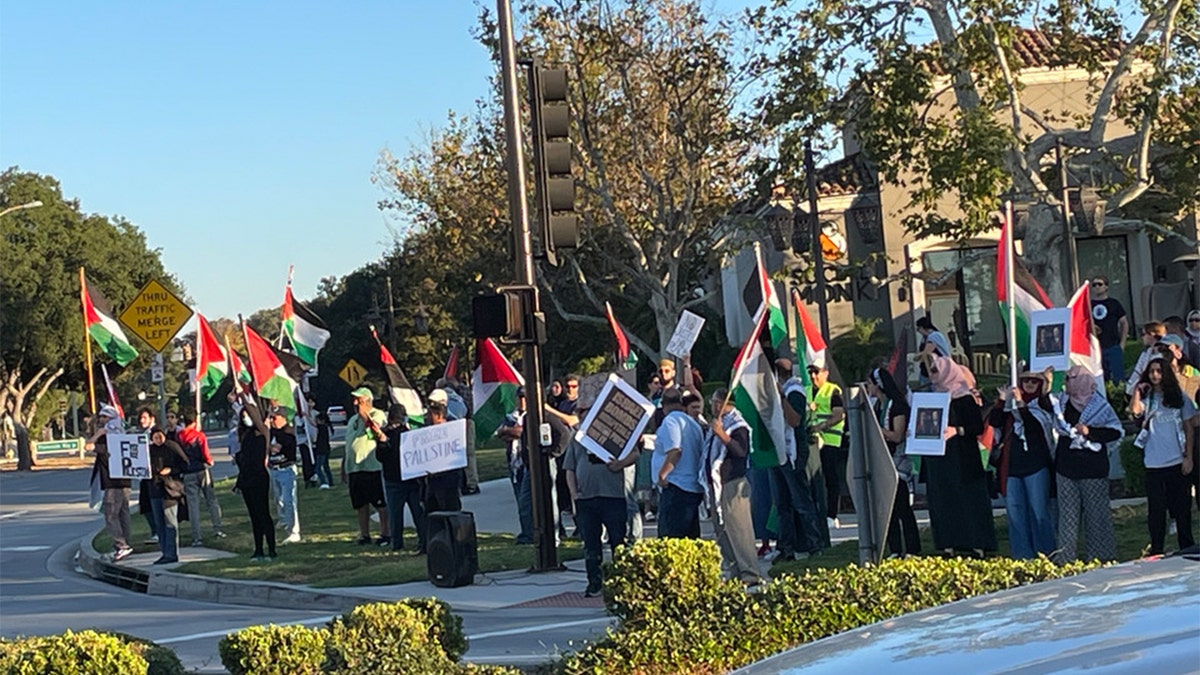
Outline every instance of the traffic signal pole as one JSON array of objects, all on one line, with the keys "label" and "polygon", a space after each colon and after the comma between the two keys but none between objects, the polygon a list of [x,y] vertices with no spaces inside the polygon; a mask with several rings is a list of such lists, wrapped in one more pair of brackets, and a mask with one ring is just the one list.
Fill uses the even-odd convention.
[{"label": "traffic signal pole", "polygon": [[[531,299],[524,322],[527,329],[532,329],[540,312],[540,298],[536,287],[525,175],[525,165],[520,117],[511,0],[497,0],[497,13],[501,62],[510,220],[514,229],[514,252],[517,283],[532,288]],[[524,443],[532,463],[529,467],[533,508],[535,559],[532,572],[559,570],[556,547],[556,534],[550,497],[549,456],[542,450],[541,435],[544,401],[540,370],[540,345],[538,340],[522,340],[522,366],[525,383],[526,414],[524,428]]]}]

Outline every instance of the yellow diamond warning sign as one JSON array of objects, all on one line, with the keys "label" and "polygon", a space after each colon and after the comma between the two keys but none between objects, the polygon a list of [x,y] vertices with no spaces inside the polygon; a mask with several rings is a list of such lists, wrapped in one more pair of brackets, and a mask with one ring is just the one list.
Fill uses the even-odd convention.
[{"label": "yellow diamond warning sign", "polygon": [[365,368],[351,357],[339,373],[340,378],[344,381],[351,387],[356,387],[365,379],[366,373]]},{"label": "yellow diamond warning sign", "polygon": [[193,314],[192,310],[170,291],[155,280],[151,280],[141,290],[119,317],[120,322],[157,352],[161,352],[184,326]]}]

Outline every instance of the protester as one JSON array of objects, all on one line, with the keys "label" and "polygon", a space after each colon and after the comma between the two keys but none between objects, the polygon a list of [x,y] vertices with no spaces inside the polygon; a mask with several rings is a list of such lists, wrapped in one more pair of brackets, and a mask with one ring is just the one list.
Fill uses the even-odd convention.
[{"label": "protester", "polygon": [[[425,513],[429,514],[436,511],[455,512],[462,510],[460,487],[461,475],[464,469],[456,468],[429,474],[426,478],[424,502]],[[448,411],[444,404],[431,395],[427,406],[430,425],[446,424]]]},{"label": "protester", "polygon": [[187,456],[175,441],[168,440],[163,429],[154,426],[150,433],[150,462],[151,476],[150,499],[161,555],[153,564],[157,565],[178,562],[178,529],[177,506],[184,493],[182,476],[188,464]]},{"label": "protester", "polygon": [[921,552],[920,536],[916,518],[912,508],[912,496],[915,492],[916,473],[911,460],[906,453],[906,440],[908,420],[911,410],[906,398],[890,372],[883,368],[875,368],[869,374],[867,388],[869,395],[878,401],[876,412],[880,421],[881,430],[897,472],[897,487],[887,537],[891,557],[903,557],[917,555]]},{"label": "protester", "polygon": [[[256,562],[264,562],[277,558],[275,529],[269,506],[270,477],[267,466],[270,431],[258,415],[256,405],[242,407],[238,414],[240,422],[239,444],[241,449],[235,458],[238,469],[234,491],[240,493],[246,505],[254,540],[254,551],[250,560]],[[264,555],[264,543],[267,549]]]},{"label": "protester", "polygon": [[313,449],[316,479],[319,483],[319,488],[323,490],[329,490],[334,481],[329,461],[331,450],[330,438],[332,433],[332,425],[328,416],[325,412],[317,412],[316,417],[316,431]]},{"label": "protester", "polygon": [[[496,434],[507,443],[506,450],[518,513],[521,531],[517,538],[517,544],[533,544],[533,515],[531,473],[534,469],[532,457],[525,443],[524,430],[526,411],[525,389],[521,387],[517,392],[517,409],[508,416]],[[557,504],[556,486],[557,468],[553,458],[564,454],[571,439],[571,431],[561,419],[552,415],[546,415],[542,420],[551,427],[551,445],[542,450],[538,457],[546,457],[551,494],[550,499],[551,504]],[[559,532],[558,510],[552,507],[551,511],[555,518],[555,533]]]},{"label": "protester", "polygon": [[434,386],[445,391],[447,396],[447,421],[462,420],[467,420],[466,448],[467,465],[462,473],[460,489],[463,496],[479,494],[479,479],[476,455],[474,424],[471,413],[471,409],[464,396],[464,390],[456,377],[451,376],[438,379]]},{"label": "protester", "polygon": [[[580,377],[573,373],[566,376],[564,395],[555,408],[549,411],[551,415],[557,415],[571,430],[577,430],[582,418],[579,411]],[[558,513],[559,538],[567,538],[567,533],[565,527],[566,516],[573,515],[573,506],[563,467],[564,454],[556,457],[552,460],[555,465],[555,483],[556,505]]]},{"label": "protester", "polygon": [[[807,425],[808,408],[805,388],[801,379],[792,375],[793,365],[790,359],[780,358],[775,361],[776,379],[780,386],[782,412],[787,427],[785,464],[768,468],[769,492],[777,513],[777,556],[785,560],[807,557],[829,546],[829,537],[825,511],[827,505],[819,452],[812,453]],[[750,483],[751,502],[758,487]],[[814,490],[813,476],[820,481],[819,490]]]},{"label": "protester", "polygon": [[426,517],[421,501],[425,480],[416,477],[405,480],[402,475],[400,444],[402,432],[409,431],[406,408],[400,404],[394,404],[387,410],[387,424],[383,429],[388,441],[379,443],[376,448],[376,455],[381,464],[384,489],[392,535],[390,544],[392,552],[404,550],[404,507],[408,507],[417,536],[417,553],[423,555],[426,551]]},{"label": "protester", "polygon": [[1186,476],[1191,472],[1194,458],[1195,430],[1197,424],[1196,403],[1183,395],[1175,374],[1164,358],[1157,358],[1150,361],[1129,403],[1129,409],[1142,427],[1134,443],[1144,451],[1145,483],[1148,511],[1148,528],[1151,541],[1150,555],[1163,554],[1166,530],[1165,517],[1168,511],[1176,524],[1177,542],[1180,550],[1191,548],[1195,543],[1191,530],[1191,515]]},{"label": "protester", "polygon": [[[147,521],[151,535],[147,543],[158,543],[158,527],[153,512],[151,501],[151,479],[143,479],[139,481],[138,511]],[[149,435],[155,424],[154,412],[151,408],[144,406],[138,409],[137,418],[137,425],[130,433]]]},{"label": "protester", "polygon": [[298,410],[293,420],[293,427],[296,438],[297,453],[298,459],[301,463],[301,474],[306,488],[317,487],[315,468],[315,459],[313,451],[313,444],[316,428],[315,414],[314,407],[316,402],[311,399],[306,399],[304,408]]},{"label": "protester", "polygon": [[1001,457],[999,463],[1005,500],[1012,557],[1016,559],[1028,559],[1051,554],[1056,547],[1050,500],[1054,419],[1053,406],[1047,392],[1049,381],[1043,374],[1026,370],[1019,378],[1017,387],[1003,388],[988,418],[988,425],[1003,429]]},{"label": "protester", "polygon": [[564,388],[562,382],[559,380],[555,380],[549,385],[545,402],[546,405],[552,408],[556,408],[558,404],[564,397]]},{"label": "protester", "polygon": [[219,502],[216,497],[210,470],[213,464],[207,437],[199,428],[199,424],[186,415],[180,417],[181,428],[177,435],[177,440],[188,459],[187,467],[183,476],[185,500],[192,531],[192,546],[202,546],[203,542],[200,520],[200,502],[202,497],[208,508],[215,538],[226,538],[222,525],[222,514]]},{"label": "protester", "polygon": [[1064,375],[1064,390],[1058,400],[1056,411],[1059,434],[1055,455],[1057,498],[1059,509],[1057,562],[1064,563],[1077,559],[1078,536],[1081,530],[1087,547],[1085,560],[1111,561],[1116,559],[1117,552],[1109,496],[1109,460],[1105,445],[1118,440],[1124,435],[1121,423],[1107,399],[1096,391],[1096,380],[1083,366],[1074,366]]},{"label": "protester", "polygon": [[808,364],[807,370],[812,383],[807,396],[810,414],[808,420],[810,433],[816,434],[819,440],[821,462],[827,497],[826,517],[828,529],[841,527],[837,517],[840,505],[840,489],[845,477],[845,469],[848,458],[848,451],[842,447],[845,415],[845,407],[841,387],[829,381],[829,369],[823,364]]},{"label": "protester", "polygon": [[1185,340],[1185,355],[1188,361],[1195,366],[1200,367],[1200,309],[1193,309],[1188,313],[1185,331],[1183,336]]},{"label": "protester", "polygon": [[710,399],[710,411],[713,419],[707,436],[704,462],[706,491],[708,495],[716,539],[722,558],[722,573],[727,578],[735,578],[749,585],[755,585],[762,581],[755,552],[755,540],[750,511],[751,488],[746,477],[750,447],[750,427],[733,405],[727,401],[728,389],[718,387]]},{"label": "protester", "polygon": [[1125,309],[1118,300],[1109,297],[1110,285],[1108,277],[1101,274],[1093,277],[1090,283],[1090,295],[1092,307],[1093,329],[1097,336],[1101,350],[1102,364],[1106,381],[1121,382],[1125,380],[1123,346],[1128,335],[1129,323]]},{"label": "protester", "polygon": [[133,552],[131,545],[130,490],[131,480],[123,478],[112,478],[110,473],[108,441],[107,433],[122,433],[119,412],[112,405],[102,405],[97,414],[97,427],[94,433],[86,440],[85,449],[96,453],[91,480],[98,480],[103,493],[102,507],[106,528],[113,542],[112,560],[115,562],[123,559]]},{"label": "protester", "polygon": [[659,537],[700,538],[700,526],[698,509],[703,500],[703,488],[699,481],[703,450],[703,434],[699,424],[684,412],[681,389],[674,387],[665,390],[662,399],[662,409],[666,414],[657,432],[652,461],[652,472],[661,491],[659,503],[658,531]]},{"label": "protester", "polygon": [[278,518],[282,528],[288,533],[284,543],[297,543],[301,541],[300,526],[298,515],[296,470],[297,452],[297,442],[293,427],[289,423],[289,411],[277,407],[269,413],[268,420],[271,430],[271,444],[269,448],[268,465]]},{"label": "protester", "polygon": [[356,513],[359,535],[357,541],[358,545],[368,545],[372,543],[370,532],[370,508],[374,506],[380,522],[380,537],[374,542],[380,546],[391,546],[389,522],[382,482],[382,467],[375,453],[378,444],[387,440],[381,426],[387,422],[383,412],[373,407],[373,393],[365,386],[350,392],[356,412],[347,422],[345,441],[345,455],[342,465],[342,482],[348,482],[351,504]]},{"label": "protester", "polygon": [[178,433],[183,427],[176,412],[172,411],[165,414],[166,423],[163,428],[167,438],[169,440],[178,442]]},{"label": "protester", "polygon": [[927,353],[934,357],[941,356],[952,356],[952,348],[947,336],[936,327],[928,316],[921,316],[915,323],[916,330],[923,337],[918,347],[918,353]]},{"label": "protester", "polygon": [[574,505],[575,518],[582,541],[588,582],[585,591],[587,597],[599,595],[602,589],[601,566],[603,557],[602,534],[606,529],[610,548],[615,553],[617,547],[625,543],[627,518],[624,469],[636,463],[639,452],[635,447],[626,457],[605,462],[588,451],[578,442],[571,442],[564,457],[566,480]]},{"label": "protester", "polygon": [[703,432],[707,434],[708,428],[708,422],[703,415],[704,409],[704,401],[700,396],[690,390],[684,389],[682,397],[682,401],[685,413],[693,419],[700,425]]},{"label": "protester", "polygon": [[1152,321],[1144,324],[1141,339],[1144,348],[1134,366],[1125,389],[1127,396],[1131,396],[1150,358],[1159,352],[1158,347],[1160,340],[1167,334],[1162,322]]},{"label": "protester", "polygon": [[927,495],[935,549],[954,555],[966,552],[982,557],[984,552],[996,550],[996,540],[988,490],[987,477],[980,457],[978,438],[984,427],[981,405],[974,390],[974,375],[948,357],[924,358],[935,390],[950,394],[951,399],[945,435],[945,453],[941,456],[924,457],[922,461],[927,475]]}]

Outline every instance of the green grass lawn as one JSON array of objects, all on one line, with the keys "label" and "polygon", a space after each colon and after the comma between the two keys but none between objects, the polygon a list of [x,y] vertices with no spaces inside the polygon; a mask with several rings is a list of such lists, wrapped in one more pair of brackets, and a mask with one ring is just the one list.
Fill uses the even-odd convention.
[{"label": "green grass lawn", "polygon": [[[232,493],[233,478],[216,482],[216,489],[228,538],[219,540],[211,536],[211,525],[206,509],[200,508],[206,546],[235,553],[234,557],[181,565],[178,572],[245,580],[253,579],[323,587],[337,587],[397,584],[427,579],[426,558],[415,554],[416,536],[410,520],[404,534],[407,551],[394,553],[372,545],[357,545],[357,524],[350,504],[347,486],[339,484],[328,490],[299,487],[298,494],[302,541],[291,545],[281,542],[286,535],[277,529],[279,558],[269,563],[253,563],[249,558],[253,551],[252,533],[244,502],[240,495]],[[480,572],[527,569],[534,564],[534,547],[515,545],[515,534],[480,534],[477,539]],[[478,454],[481,482],[507,475],[503,449],[482,449]],[[133,515],[134,548],[136,553],[157,552],[157,545],[142,543],[150,536],[145,517]],[[567,540],[559,549],[559,559],[568,560],[582,557],[581,544],[575,540]],[[111,551],[111,538],[103,532],[92,542],[97,551]],[[191,523],[182,522],[180,526],[180,543],[185,546],[191,539]],[[331,463],[336,480],[340,470],[340,452],[336,447]],[[378,524],[372,522],[372,534],[378,537]]]},{"label": "green grass lawn", "polygon": [[[1113,520],[1117,543],[1118,561],[1126,561],[1140,558],[1149,547],[1149,535],[1146,523],[1146,508],[1144,504],[1136,506],[1119,506],[1113,509]],[[773,565],[771,571],[772,577],[784,574],[801,574],[810,569],[817,569],[843,567],[858,562],[859,558],[857,539],[838,544],[816,556],[804,560],[790,561],[780,561]],[[999,556],[1011,555],[1006,518],[1002,516],[995,518],[995,524]],[[921,545],[924,555],[934,554],[931,528],[926,527],[921,530]],[[1175,543],[1175,535],[1168,535],[1165,541],[1167,550],[1171,550]],[[1200,523],[1193,508],[1193,527],[1194,533]],[[1078,551],[1081,555],[1087,550],[1081,540]]]}]

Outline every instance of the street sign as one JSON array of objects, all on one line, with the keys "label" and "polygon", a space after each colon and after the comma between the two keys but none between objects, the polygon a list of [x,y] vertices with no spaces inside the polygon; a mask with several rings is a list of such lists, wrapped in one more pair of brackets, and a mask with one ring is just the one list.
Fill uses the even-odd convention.
[{"label": "street sign", "polygon": [[150,369],[152,383],[159,383],[164,381],[164,367],[161,365],[152,365]]},{"label": "street sign", "polygon": [[339,373],[339,377],[351,387],[356,387],[362,382],[366,375],[366,371],[364,367],[351,357]]},{"label": "street sign", "polygon": [[192,316],[192,310],[170,291],[155,280],[150,280],[141,290],[119,317],[121,322],[155,351],[160,352],[164,349]]}]

